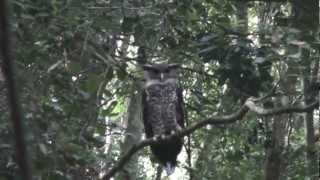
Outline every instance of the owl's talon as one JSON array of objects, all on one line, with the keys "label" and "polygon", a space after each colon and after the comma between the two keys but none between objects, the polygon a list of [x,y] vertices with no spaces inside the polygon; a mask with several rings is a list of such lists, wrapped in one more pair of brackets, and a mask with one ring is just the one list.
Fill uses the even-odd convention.
[{"label": "owl's talon", "polygon": [[182,130],[182,127],[179,125],[177,125],[177,129],[175,130],[180,131]]},{"label": "owl's talon", "polygon": [[165,139],[165,135],[161,135],[161,139],[164,140]]},{"label": "owl's talon", "polygon": [[157,140],[161,139],[160,135],[155,135],[153,138],[154,141],[159,141]]},{"label": "owl's talon", "polygon": [[171,135],[175,134],[175,131],[173,130],[171,130]]}]

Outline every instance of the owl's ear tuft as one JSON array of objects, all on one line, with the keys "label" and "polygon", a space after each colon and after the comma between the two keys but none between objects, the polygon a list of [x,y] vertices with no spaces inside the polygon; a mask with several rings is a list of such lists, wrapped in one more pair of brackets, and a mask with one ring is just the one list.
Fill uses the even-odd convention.
[{"label": "owl's ear tuft", "polygon": [[174,63],[170,64],[167,66],[171,69],[180,68],[180,64]]},{"label": "owl's ear tuft", "polygon": [[145,64],[141,67],[145,70],[153,70],[153,66],[149,64]]}]

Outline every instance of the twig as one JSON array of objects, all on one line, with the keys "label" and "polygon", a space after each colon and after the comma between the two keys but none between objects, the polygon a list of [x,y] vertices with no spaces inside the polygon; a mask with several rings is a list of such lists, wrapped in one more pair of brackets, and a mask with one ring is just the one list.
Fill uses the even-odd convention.
[{"label": "twig", "polygon": [[206,77],[216,78],[216,76],[212,74],[210,74],[204,71],[201,71],[186,67],[181,67],[182,70],[185,70],[190,72],[197,73],[201,75],[208,76]]},{"label": "twig", "polygon": [[219,125],[220,124],[230,124],[242,119],[246,114],[249,111],[255,112],[258,115],[265,116],[270,115],[274,115],[286,113],[295,113],[293,112],[299,113],[311,111],[319,106],[319,102],[317,101],[305,106],[286,107],[271,109],[265,109],[256,105],[253,98],[249,98],[239,110],[231,115],[219,116],[208,118],[190,126],[172,135],[165,136],[164,139],[157,140],[157,141],[151,138],[146,139],[135,145],[122,157],[120,159],[117,164],[112,167],[103,178],[103,180],[108,180],[115,175],[117,171],[121,170],[125,164],[131,157],[133,155],[138,151],[143,148],[150,145],[158,143],[161,141],[165,141],[178,137],[183,137],[190,134],[196,130],[209,124]]},{"label": "twig", "polygon": [[153,5],[151,6],[147,6],[135,7],[121,6],[122,7],[118,6],[112,6],[114,7],[106,6],[93,6],[87,8],[89,9],[95,10],[98,9],[124,9],[133,10],[137,10],[150,9],[154,7]]}]

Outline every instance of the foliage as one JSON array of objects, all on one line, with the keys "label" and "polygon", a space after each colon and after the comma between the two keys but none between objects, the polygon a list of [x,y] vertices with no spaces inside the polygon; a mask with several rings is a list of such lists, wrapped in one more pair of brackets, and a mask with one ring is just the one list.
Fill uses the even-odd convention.
[{"label": "foliage", "polygon": [[[245,32],[239,30],[236,22],[238,9],[235,1],[219,0],[148,1],[110,0],[81,0],[45,1],[15,0],[11,2],[11,23],[14,51],[24,120],[27,132],[26,136],[35,179],[96,179],[119,158],[122,137],[127,133],[121,120],[124,113],[127,96],[138,89],[137,84],[143,79],[138,65],[137,48],[144,47],[149,62],[175,62],[182,65],[180,83],[184,90],[186,107],[189,123],[194,123],[205,117],[215,114],[223,114],[235,111],[248,96],[264,96],[277,82],[287,78],[285,71],[289,64],[294,63],[298,66],[306,65],[301,59],[301,51],[305,49],[312,51],[309,64],[315,63],[314,59],[319,53],[319,40],[313,36],[304,39],[300,31],[292,27],[276,25],[276,22],[257,23]],[[264,175],[263,169],[271,124],[265,123],[263,119],[249,116],[246,121],[228,126],[214,127],[207,127],[192,134],[191,146],[193,168],[186,161],[181,163],[179,168],[184,168],[195,176],[204,179],[262,179]],[[0,123],[0,180],[5,176],[17,174],[11,126],[8,122],[6,114],[1,112]],[[305,132],[300,127],[292,130],[291,144],[286,153],[290,160],[287,172],[290,179],[301,179],[305,173],[303,157]],[[266,9],[271,8],[269,3],[259,3],[249,2],[249,19],[261,18],[262,13],[271,14]],[[149,179],[156,171],[150,173],[143,170],[145,163],[140,162],[137,170],[141,175],[141,179]],[[149,160],[149,152],[143,151],[140,155],[143,161]],[[283,12],[291,8],[285,4]],[[301,87],[297,87],[297,92],[301,91]],[[281,14],[286,14],[274,7]]]}]

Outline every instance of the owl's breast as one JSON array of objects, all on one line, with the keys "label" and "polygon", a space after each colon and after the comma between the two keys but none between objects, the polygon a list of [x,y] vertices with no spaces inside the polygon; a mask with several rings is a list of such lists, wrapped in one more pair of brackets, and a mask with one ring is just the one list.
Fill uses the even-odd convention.
[{"label": "owl's breast", "polygon": [[155,84],[151,86],[150,86],[145,89],[146,91],[147,97],[147,101],[150,102],[167,103],[173,103],[177,100],[176,89],[177,87],[173,84]]}]

